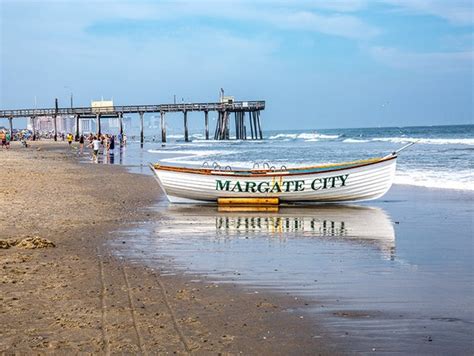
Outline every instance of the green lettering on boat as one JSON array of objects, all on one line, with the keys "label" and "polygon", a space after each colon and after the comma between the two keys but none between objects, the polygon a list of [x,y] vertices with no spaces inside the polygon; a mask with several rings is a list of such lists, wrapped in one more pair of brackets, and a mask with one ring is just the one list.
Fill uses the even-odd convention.
[{"label": "green lettering on boat", "polygon": [[270,191],[271,193],[278,192],[282,192],[282,191],[278,182],[275,182],[271,190]]},{"label": "green lettering on boat", "polygon": [[329,179],[330,178],[325,177],[324,179],[323,177],[323,184],[322,189],[327,189],[327,183]]},{"label": "green lettering on boat", "polygon": [[347,175],[343,175],[339,176],[340,179],[342,183],[341,182],[341,187],[345,186],[345,184],[346,180],[349,175],[350,174],[345,174]]},{"label": "green lettering on boat", "polygon": [[233,187],[231,191],[234,192],[236,191],[241,192],[243,191],[241,185],[239,181],[237,181]]},{"label": "green lettering on boat", "polygon": [[321,189],[321,185],[317,186],[316,185],[317,183],[321,184],[321,179],[319,178],[315,178],[317,179],[314,179],[311,185],[311,188],[316,191],[320,189]]},{"label": "green lettering on boat", "polygon": [[303,180],[298,180],[294,181],[295,183],[295,190],[294,190],[295,192],[300,191],[304,191],[304,187],[305,181]]},{"label": "green lettering on boat", "polygon": [[285,192],[290,192],[291,186],[293,183],[294,185],[294,181],[284,181],[282,184],[283,189],[284,187]]},{"label": "green lettering on boat", "polygon": [[245,191],[246,192],[256,193],[257,192],[256,188],[257,184],[254,182],[246,182]]},{"label": "green lettering on boat", "polygon": [[216,190],[222,190],[229,191],[230,185],[230,181],[227,181],[223,182],[220,180],[216,180]]},{"label": "green lettering on boat", "polygon": [[[269,189],[269,183],[267,182],[263,182],[259,183],[257,188],[260,193],[268,193]],[[262,186],[264,186],[265,184],[265,187],[262,191]]]}]

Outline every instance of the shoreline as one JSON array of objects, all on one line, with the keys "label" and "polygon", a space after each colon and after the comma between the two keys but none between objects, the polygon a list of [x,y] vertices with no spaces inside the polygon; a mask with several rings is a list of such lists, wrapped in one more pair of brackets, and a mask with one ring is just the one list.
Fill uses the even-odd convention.
[{"label": "shoreline", "polygon": [[[65,143],[38,142],[25,149],[2,152],[4,173],[0,188],[0,198],[12,207],[1,215],[0,239],[39,236],[53,242],[57,247],[41,249],[22,249],[15,247],[0,250],[3,275],[0,320],[4,327],[0,334],[0,352],[86,352],[103,353],[126,352],[141,353],[170,352],[187,353],[191,352],[285,354],[333,354],[341,352],[321,325],[294,312],[304,304],[301,300],[267,293],[250,294],[235,286],[223,286],[204,280],[197,282],[181,274],[161,275],[159,270],[130,263],[111,254],[107,244],[117,229],[138,226],[143,222],[161,218],[160,214],[149,208],[157,201],[160,193],[152,177],[127,172],[126,167],[80,164]],[[315,332],[323,337],[313,338]]]}]

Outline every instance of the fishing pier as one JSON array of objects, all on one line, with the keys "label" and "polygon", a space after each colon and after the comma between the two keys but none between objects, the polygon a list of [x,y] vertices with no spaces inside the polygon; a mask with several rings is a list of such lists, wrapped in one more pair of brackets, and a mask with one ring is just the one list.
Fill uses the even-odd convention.
[{"label": "fishing pier", "polygon": [[232,117],[234,122],[235,138],[241,140],[250,139],[254,140],[263,139],[260,112],[265,109],[265,101],[233,101],[209,103],[191,103],[144,105],[110,106],[92,107],[59,107],[56,99],[54,108],[32,109],[0,110],[0,118],[9,119],[10,133],[13,133],[13,120],[19,118],[29,118],[32,124],[33,136],[36,137],[36,120],[41,117],[51,117],[54,125],[54,139],[57,140],[57,117],[75,117],[75,136],[77,141],[81,133],[79,123],[81,119],[95,119],[97,134],[101,134],[101,119],[117,118],[119,122],[119,133],[124,135],[123,114],[138,114],[140,122],[140,141],[143,146],[145,137],[144,128],[144,114],[160,113],[161,141],[166,143],[166,113],[183,113],[184,141],[189,142],[188,112],[204,112],[204,125],[205,139],[209,141],[209,112],[218,112],[213,138],[215,140],[229,140],[232,122]]}]

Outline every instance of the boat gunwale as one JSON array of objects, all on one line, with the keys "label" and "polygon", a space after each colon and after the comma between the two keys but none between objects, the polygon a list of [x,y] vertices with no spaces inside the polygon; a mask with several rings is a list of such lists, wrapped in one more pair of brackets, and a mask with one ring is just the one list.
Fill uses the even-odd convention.
[{"label": "boat gunwale", "polygon": [[[354,169],[389,161],[397,158],[397,154],[392,156],[362,160],[340,163],[336,163],[324,165],[300,167],[287,169],[279,174],[278,170],[243,170],[221,171],[217,171],[207,168],[192,168],[169,166],[157,164],[152,165],[155,170],[168,171],[180,173],[184,173],[206,175],[217,176],[240,177],[252,178],[255,177],[269,177],[288,176],[301,175],[329,173],[343,170]],[[346,165],[345,167],[316,171],[318,169],[323,169],[332,167]],[[298,171],[307,171],[305,172],[296,172]]]}]

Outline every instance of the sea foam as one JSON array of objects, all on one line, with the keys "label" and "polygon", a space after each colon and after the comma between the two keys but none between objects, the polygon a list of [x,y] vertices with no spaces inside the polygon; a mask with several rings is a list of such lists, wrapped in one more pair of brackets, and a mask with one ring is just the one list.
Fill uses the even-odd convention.
[{"label": "sea foam", "polygon": [[268,139],[273,140],[299,139],[307,141],[318,141],[321,139],[336,139],[340,136],[338,135],[334,135],[320,134],[316,132],[302,132],[304,133],[294,134],[282,134],[284,133],[274,135],[269,137]]},{"label": "sea foam", "polygon": [[357,139],[353,139],[349,138],[342,141],[345,143],[365,143],[369,142],[369,140]]},{"label": "sea foam", "polygon": [[412,169],[410,170],[397,170],[396,175],[394,180],[394,184],[410,185],[431,188],[449,189],[474,191],[474,185],[472,184],[473,174],[469,171],[459,171],[455,173],[450,171],[442,171],[438,170],[434,171],[428,170],[416,170]]},{"label": "sea foam", "polygon": [[474,139],[468,138],[427,138],[405,137],[376,137],[370,141],[389,142],[398,143],[402,143],[416,142],[420,144],[425,144],[442,145],[446,144],[463,145],[474,145]]}]

